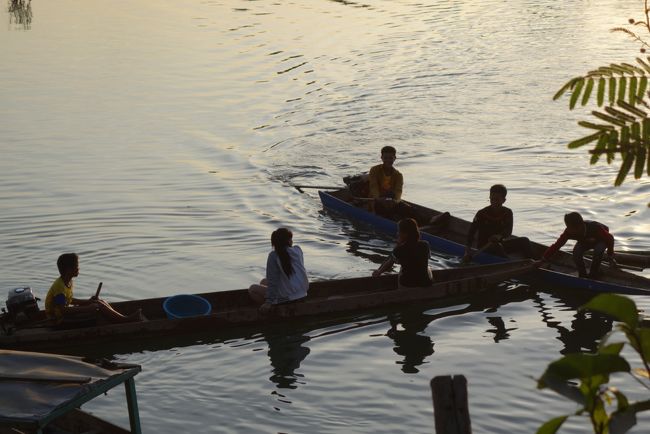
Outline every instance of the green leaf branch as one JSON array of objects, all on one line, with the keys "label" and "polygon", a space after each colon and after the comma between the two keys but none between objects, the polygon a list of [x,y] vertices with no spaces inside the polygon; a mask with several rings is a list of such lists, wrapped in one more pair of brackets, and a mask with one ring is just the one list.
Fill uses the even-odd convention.
[{"label": "green leaf branch", "polygon": [[[547,388],[577,403],[579,407],[574,414],[557,417],[546,422],[538,429],[537,434],[555,434],[568,418],[575,416],[588,416],[595,434],[624,434],[636,424],[636,414],[640,412],[650,410],[650,399],[631,403],[623,392],[609,385],[611,375],[621,373],[629,374],[646,389],[650,391],[650,329],[640,323],[636,304],[629,298],[613,294],[603,294],[595,297],[579,309],[594,311],[613,317],[617,321],[616,330],[623,332],[627,342],[609,342],[613,334],[606,335],[601,341],[598,351],[594,354],[577,353],[567,355],[549,364],[546,370],[538,380],[538,388],[542,389]],[[643,368],[632,369],[629,363],[620,353],[626,344],[633,348],[640,357]]]},{"label": "green leaf branch", "polygon": [[[608,165],[620,160],[620,166],[614,182],[614,186],[620,186],[631,172],[636,180],[650,175],[650,94],[649,89],[650,67],[650,56],[637,58],[631,63],[612,63],[590,71],[584,75],[575,77],[566,82],[553,96],[554,101],[567,95],[570,110],[580,107],[593,106],[590,112],[592,119],[579,121],[578,125],[591,131],[587,134],[572,141],[567,145],[571,149],[576,149],[593,143],[593,148],[589,150],[591,165],[596,164],[604,154]],[[650,34],[650,17],[649,0],[644,0],[644,20],[628,19],[634,30],[623,27],[612,28],[612,32],[623,33],[641,45],[640,50],[643,54],[650,45],[635,29],[639,27]]]}]

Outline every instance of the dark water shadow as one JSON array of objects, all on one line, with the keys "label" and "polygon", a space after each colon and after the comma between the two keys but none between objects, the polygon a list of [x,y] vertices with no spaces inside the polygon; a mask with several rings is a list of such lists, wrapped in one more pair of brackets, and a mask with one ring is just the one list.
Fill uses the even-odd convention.
[{"label": "dark water shadow", "polygon": [[304,345],[311,339],[305,332],[301,332],[284,334],[264,332],[264,338],[268,345],[268,350],[267,354],[269,358],[273,373],[269,380],[276,384],[277,388],[284,389],[296,389],[303,375],[295,372],[300,366],[310,352],[310,348]]},{"label": "dark water shadow", "polygon": [[[402,372],[409,374],[420,372],[417,367],[427,362],[427,358],[434,354],[434,343],[430,336],[423,333],[434,321],[443,318],[460,315],[472,312],[495,312],[501,307],[511,303],[521,302],[529,299],[534,292],[527,285],[512,285],[508,290],[502,290],[507,284],[502,284],[498,290],[477,296],[470,299],[470,303],[466,306],[434,314],[426,314],[427,308],[423,307],[414,308],[389,316],[390,328],[385,335],[394,341],[394,352],[404,358],[395,362],[400,365]],[[517,328],[499,329],[499,324],[503,324],[502,317],[488,317],[488,322],[497,328],[496,332],[492,329],[487,329],[488,333],[495,333],[495,342],[510,337],[509,333]]]},{"label": "dark water shadow", "polygon": [[21,28],[24,30],[30,30],[33,16],[31,4],[31,0],[8,0],[8,4],[7,8],[9,19],[9,25],[13,24],[17,28]]},{"label": "dark water shadow", "polygon": [[[553,292],[553,296],[563,305],[549,307],[538,293],[533,298],[534,303],[541,315],[543,322],[550,328],[555,329],[558,333],[557,339],[564,345],[559,353],[564,354],[583,352],[593,353],[598,349],[599,341],[612,330],[613,322],[612,318],[596,312],[579,311],[579,307],[583,305],[597,294],[580,291],[568,291],[564,293]],[[552,317],[552,312],[559,309],[564,310],[570,310],[574,312],[570,328],[564,326]]]}]

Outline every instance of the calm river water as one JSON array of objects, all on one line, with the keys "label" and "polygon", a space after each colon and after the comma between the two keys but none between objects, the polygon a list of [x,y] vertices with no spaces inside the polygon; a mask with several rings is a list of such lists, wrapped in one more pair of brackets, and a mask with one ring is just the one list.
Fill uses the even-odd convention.
[{"label": "calm river water", "polygon": [[[395,144],[406,181],[405,198],[469,218],[488,202],[488,186],[501,181],[509,187],[508,205],[516,211],[516,232],[549,243],[561,230],[563,212],[576,209],[611,226],[621,248],[646,249],[650,242],[650,182],[630,182],[614,190],[615,167],[589,167],[585,153],[567,150],[565,144],[579,133],[564,101],[553,103],[550,97],[568,78],[610,61],[629,61],[638,54],[637,45],[607,31],[642,12],[642,1],[486,0],[476,1],[344,0],[201,0],[111,1],[32,0],[30,11],[9,11],[6,0],[0,12],[0,289],[27,284],[43,296],[56,274],[55,258],[63,251],[78,251],[82,257],[77,293],[89,295],[101,280],[108,301],[245,287],[262,277],[272,229],[287,224],[304,250],[311,279],[368,275],[393,241],[323,212],[314,190],[301,195],[290,183],[339,184],[342,176],[357,173],[377,163],[381,146]],[[137,381],[143,426],[148,433],[271,432],[422,433],[434,430],[428,381],[435,375],[454,373],[468,376],[473,429],[477,433],[533,432],[545,419],[573,411],[573,404],[536,390],[532,377],[565,351],[591,350],[611,325],[601,318],[576,314],[579,301],[541,291],[515,300],[488,300],[485,305],[432,309],[427,306],[304,323],[297,329],[253,330],[114,356],[144,366]],[[117,390],[88,407],[101,415],[126,424],[122,390]],[[586,423],[572,423],[563,432],[588,432]],[[633,432],[648,432],[650,418],[644,418]],[[435,256],[431,265],[446,266],[444,258]],[[634,384],[621,380],[628,389],[639,390]],[[650,302],[637,300],[647,310]]]}]

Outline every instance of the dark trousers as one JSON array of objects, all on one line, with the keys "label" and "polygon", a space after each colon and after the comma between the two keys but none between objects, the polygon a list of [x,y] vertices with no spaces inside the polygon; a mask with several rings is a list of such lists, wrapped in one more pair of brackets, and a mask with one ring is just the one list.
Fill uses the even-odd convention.
[{"label": "dark trousers", "polygon": [[413,218],[420,224],[422,223],[416,214],[415,210],[409,205],[403,201],[386,204],[380,201],[376,201],[374,205],[376,214],[394,221],[398,221],[404,218]]},{"label": "dark trousers", "polygon": [[588,277],[592,278],[597,277],[600,265],[605,251],[607,247],[604,241],[599,241],[594,243],[586,242],[577,242],[573,250],[573,258],[577,269],[581,277],[587,277],[587,274],[584,262],[584,253],[588,250],[593,249],[593,252],[591,268]]},{"label": "dark trousers", "polygon": [[506,257],[512,254],[516,254],[520,255],[524,258],[532,258],[532,251],[530,241],[527,237],[517,237],[511,236],[501,240],[501,242],[493,245],[486,249],[486,253],[494,254],[494,255]]}]

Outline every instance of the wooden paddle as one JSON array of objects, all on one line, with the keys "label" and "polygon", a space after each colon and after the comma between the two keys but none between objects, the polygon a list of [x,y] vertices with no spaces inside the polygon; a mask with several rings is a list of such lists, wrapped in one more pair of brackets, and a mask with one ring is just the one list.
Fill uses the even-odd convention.
[{"label": "wooden paddle", "polygon": [[636,254],[625,252],[620,252],[616,251],[614,256],[617,262],[621,265],[639,267],[642,269],[646,268],[650,268],[650,255]]},{"label": "wooden paddle", "polygon": [[613,268],[610,264],[606,264],[604,265],[608,265],[610,269],[616,269],[616,268],[639,272],[644,271],[645,268],[641,267],[637,267],[635,266],[622,263],[617,260],[617,264]]},{"label": "wooden paddle", "polygon": [[[614,256],[618,266],[625,269],[636,271],[642,271],[646,268],[650,268],[650,256],[636,254],[632,254],[624,252],[615,252]],[[592,254],[586,255],[591,258]]]},{"label": "wooden paddle", "polygon": [[103,282],[100,282],[96,291],[96,293],[94,297],[92,298],[97,299],[98,299],[103,285]]},{"label": "wooden paddle", "polygon": [[339,186],[323,186],[303,185],[293,185],[293,187],[297,189],[300,193],[304,193],[303,189],[311,189],[330,190],[338,190],[343,188],[345,187]]}]

